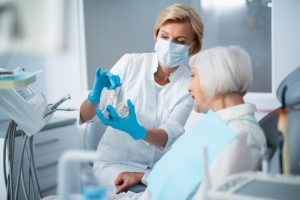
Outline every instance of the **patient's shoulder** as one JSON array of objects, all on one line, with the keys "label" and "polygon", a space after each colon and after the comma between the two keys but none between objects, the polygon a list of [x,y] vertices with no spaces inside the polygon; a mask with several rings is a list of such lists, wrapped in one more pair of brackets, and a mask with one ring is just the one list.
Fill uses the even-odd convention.
[{"label": "patient's shoulder", "polygon": [[248,115],[246,116],[240,117],[239,119],[230,121],[229,123],[229,127],[236,133],[237,137],[237,141],[242,144],[251,148],[252,147],[259,147],[263,148],[266,144],[266,140],[262,129],[259,125],[259,124],[256,120],[253,115]]}]

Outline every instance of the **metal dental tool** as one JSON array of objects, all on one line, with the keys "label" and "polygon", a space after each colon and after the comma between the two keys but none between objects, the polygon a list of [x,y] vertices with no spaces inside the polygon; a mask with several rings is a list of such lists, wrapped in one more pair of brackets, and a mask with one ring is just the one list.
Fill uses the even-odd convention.
[{"label": "metal dental tool", "polygon": [[77,110],[73,108],[61,109],[58,108],[61,104],[67,100],[71,99],[70,95],[68,94],[67,96],[63,97],[57,101],[57,102],[53,104],[49,104],[48,107],[49,111],[46,113],[44,117],[48,116],[49,115],[58,110],[72,111]]}]

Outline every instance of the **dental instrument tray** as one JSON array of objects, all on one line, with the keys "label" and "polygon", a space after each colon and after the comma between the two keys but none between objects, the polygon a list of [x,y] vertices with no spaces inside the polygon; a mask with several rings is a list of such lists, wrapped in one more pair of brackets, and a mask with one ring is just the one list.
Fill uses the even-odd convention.
[{"label": "dental instrument tray", "polygon": [[0,73],[0,89],[8,89],[21,88],[26,86],[36,81],[36,76],[37,72],[32,72],[16,71],[18,72],[5,71],[1,70]]},{"label": "dental instrument tray", "polygon": [[0,78],[2,78],[13,77],[14,75],[13,71],[6,70],[2,68],[0,68]]}]

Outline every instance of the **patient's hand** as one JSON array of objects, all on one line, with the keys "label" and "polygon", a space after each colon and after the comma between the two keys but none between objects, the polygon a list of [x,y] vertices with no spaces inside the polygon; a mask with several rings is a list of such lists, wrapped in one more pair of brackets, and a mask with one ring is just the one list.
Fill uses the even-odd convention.
[{"label": "patient's hand", "polygon": [[143,178],[144,174],[143,172],[124,172],[119,174],[114,183],[116,188],[116,193],[118,194],[122,192],[127,192],[130,187],[135,185],[141,182],[142,178]]}]

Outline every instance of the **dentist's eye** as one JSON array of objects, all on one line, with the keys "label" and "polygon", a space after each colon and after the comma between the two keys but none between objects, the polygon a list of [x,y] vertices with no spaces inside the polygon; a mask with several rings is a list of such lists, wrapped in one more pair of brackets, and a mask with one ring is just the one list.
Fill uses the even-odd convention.
[{"label": "dentist's eye", "polygon": [[161,36],[162,39],[168,39],[168,37],[166,36]]},{"label": "dentist's eye", "polygon": [[184,41],[176,41],[177,44],[181,44],[185,45],[187,43]]}]

